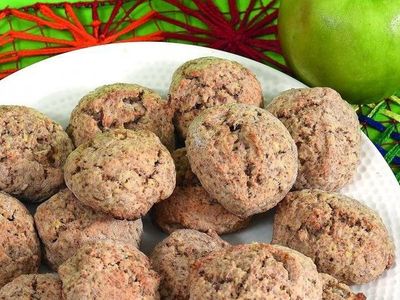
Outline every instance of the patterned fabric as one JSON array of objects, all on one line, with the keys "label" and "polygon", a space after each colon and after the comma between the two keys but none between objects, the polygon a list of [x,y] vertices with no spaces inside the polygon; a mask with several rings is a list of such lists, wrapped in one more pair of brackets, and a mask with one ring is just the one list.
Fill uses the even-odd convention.
[{"label": "patterned fabric", "polygon": [[[103,1],[86,1],[70,3],[65,2],[54,4],[37,4],[16,9],[8,8],[0,10],[0,79],[14,72],[37,61],[53,55],[85,47],[110,43],[136,41],[167,41],[197,44],[236,53],[264,63],[290,74],[290,70],[284,64],[276,34],[279,0],[133,0],[107,0]],[[355,107],[363,130],[373,142],[391,166],[400,183],[400,99],[395,95],[380,103]]]}]

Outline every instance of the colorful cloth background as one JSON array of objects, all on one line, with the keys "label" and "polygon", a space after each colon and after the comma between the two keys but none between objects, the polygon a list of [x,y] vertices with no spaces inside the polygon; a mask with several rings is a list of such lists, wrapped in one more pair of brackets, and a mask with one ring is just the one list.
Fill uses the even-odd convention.
[{"label": "colorful cloth background", "polygon": [[[71,0],[67,2],[57,1],[47,1],[40,3],[30,0],[0,0],[0,78],[6,77],[19,69],[50,56],[81,48],[108,43],[140,41],[164,41],[197,44],[231,52],[257,60],[289,74],[290,70],[285,66],[276,35],[279,0],[125,0],[83,1]],[[355,107],[363,129],[389,163],[400,183],[400,98],[395,95],[379,103]]]}]

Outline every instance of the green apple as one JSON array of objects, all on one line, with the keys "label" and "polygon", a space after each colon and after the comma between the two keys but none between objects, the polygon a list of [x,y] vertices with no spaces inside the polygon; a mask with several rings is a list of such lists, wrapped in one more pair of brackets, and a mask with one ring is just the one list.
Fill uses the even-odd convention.
[{"label": "green apple", "polygon": [[283,53],[287,63],[298,77],[310,86],[326,86],[334,88],[347,100],[352,103],[367,103],[379,101],[383,97],[391,95],[400,88],[400,0],[281,0],[280,11],[278,21],[278,31]]}]

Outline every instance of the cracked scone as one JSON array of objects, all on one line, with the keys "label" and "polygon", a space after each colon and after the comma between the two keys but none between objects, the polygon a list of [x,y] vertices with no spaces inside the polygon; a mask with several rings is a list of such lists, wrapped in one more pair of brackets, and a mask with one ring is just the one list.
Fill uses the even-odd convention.
[{"label": "cracked scone", "polygon": [[208,234],[193,230],[183,229],[174,232],[155,247],[150,257],[153,267],[161,275],[160,289],[159,289],[161,298],[166,300],[171,299],[189,299],[189,293],[188,279],[190,267],[197,259],[209,254],[213,251],[218,251],[230,245],[221,239],[215,234],[211,233]]},{"label": "cracked scone", "polygon": [[177,176],[177,186],[172,195],[167,199],[159,203],[154,206],[153,216],[156,223],[166,232],[170,233],[177,229],[185,228],[197,230],[204,232],[211,230],[219,234],[234,232],[246,227],[249,223],[251,218],[241,218],[231,213],[209,195],[192,172],[187,158],[185,149],[182,148],[175,151],[172,155],[175,161]]},{"label": "cracked scone", "polygon": [[16,199],[0,191],[0,287],[11,281],[15,278],[22,274],[37,272],[40,262],[40,247],[39,240],[35,231],[33,218],[23,204]]},{"label": "cracked scone", "polygon": [[204,109],[223,104],[230,103],[244,103],[258,106],[262,106],[263,98],[261,85],[253,73],[248,69],[236,62],[215,57],[201,57],[187,62],[182,65],[174,72],[169,90],[171,102],[171,104],[175,109],[175,114],[174,119],[176,128],[182,137],[186,137],[188,128],[193,119]]},{"label": "cracked scone", "polygon": [[242,104],[229,104],[215,107],[203,111],[190,125],[186,142],[187,154],[192,170],[197,176],[205,190],[224,207],[231,212],[241,217],[246,217],[269,210],[281,200],[291,188],[296,178],[298,166],[296,146],[288,131],[280,121],[268,112],[258,107]]},{"label": "cracked scone", "polygon": [[154,133],[144,130],[137,130],[116,129],[98,135],[90,141],[81,145],[69,155],[64,168],[66,185],[83,204],[91,207],[95,210],[110,214],[116,218],[128,219],[132,220],[142,217],[157,202],[167,198],[171,195],[175,186],[175,168],[173,160],[169,152]]},{"label": "cracked scone", "polygon": [[340,281],[347,284],[361,284],[369,282],[377,278],[394,264],[395,257],[394,244],[386,228],[378,214],[363,204],[353,199],[339,194],[326,192],[319,190],[305,190],[297,192],[290,192],[278,206],[274,221],[272,243],[283,245],[299,251],[313,259],[319,271],[331,275]]},{"label": "cracked scone", "polygon": [[84,243],[107,239],[123,242],[139,247],[140,242],[143,230],[142,219],[132,221],[115,219],[111,216],[97,212],[90,208],[82,205],[68,189],[64,189],[39,206],[36,211],[34,218],[39,235],[44,245],[46,259],[51,266],[55,270],[66,260],[74,254]]},{"label": "cracked scone", "polygon": [[159,275],[151,268],[149,259],[141,252],[136,248],[130,245],[113,241],[106,240],[97,242],[85,244],[70,258],[59,267],[58,272],[62,282],[63,288],[63,295],[65,300],[86,299],[108,300],[113,299],[126,300],[130,299],[147,300],[155,300],[159,299],[158,286],[159,288]]},{"label": "cracked scone", "polygon": [[31,108],[20,106],[12,106],[0,105],[0,190],[8,193],[22,200],[33,202],[39,202],[49,197],[57,191],[64,184],[62,168],[68,155],[73,149],[72,142],[62,127],[43,114]]},{"label": "cracked scone", "polygon": [[322,300],[365,300],[367,299],[364,294],[360,293],[353,293],[350,287],[345,284],[340,282],[336,279],[328,274],[320,273],[320,279],[322,283],[322,288],[323,292],[322,296]]},{"label": "cracked scone", "polygon": [[21,275],[0,289],[0,300],[31,300],[35,299],[42,300],[51,300],[62,299],[62,291],[61,282],[57,274],[30,274],[26,275]]},{"label": "cracked scone", "polygon": [[169,149],[175,149],[174,127],[172,121],[173,115],[173,111],[167,101],[161,98],[158,94],[151,90],[136,84],[117,83],[99,87],[82,98],[71,114],[70,123],[67,130],[72,138],[76,146],[86,142],[93,138],[97,134],[112,129],[122,128],[129,129],[139,129],[152,131],[158,136],[163,144]]},{"label": "cracked scone", "polygon": [[322,293],[322,285],[314,263],[307,257],[296,251],[285,247],[267,244],[245,244],[231,247],[220,251],[216,251],[196,261],[192,266],[190,274],[190,300],[199,300],[252,299],[256,300],[267,299],[320,300]]},{"label": "cracked scone", "polygon": [[329,88],[318,88],[291,89],[278,96],[268,105],[267,110],[280,119],[288,129],[296,143],[298,150],[299,164],[299,173],[294,188],[298,190],[309,188],[317,188],[328,191],[335,191],[347,184],[352,178],[359,162],[361,139],[357,115],[350,105],[342,99],[337,92]]}]

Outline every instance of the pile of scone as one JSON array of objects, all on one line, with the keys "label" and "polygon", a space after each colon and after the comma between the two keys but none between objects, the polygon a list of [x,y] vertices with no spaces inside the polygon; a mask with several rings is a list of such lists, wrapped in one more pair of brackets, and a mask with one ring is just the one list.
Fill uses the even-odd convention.
[{"label": "pile of scone", "polygon": [[[394,245],[384,224],[376,212],[356,200],[334,193],[351,181],[360,160],[360,132],[356,114],[337,92],[329,88],[293,89],[280,94],[264,109],[261,85],[252,72],[236,62],[212,57],[205,57],[186,62],[174,72],[167,101],[150,89],[134,84],[113,84],[101,87],[83,97],[73,111],[66,132],[52,120],[31,108],[16,106],[0,106],[0,259],[0,299],[294,299],[365,299],[365,295],[353,293],[347,285],[372,282],[395,263]],[[217,236],[250,226],[252,216],[275,208],[272,244],[259,243],[231,245]],[[141,218],[148,214],[169,236],[156,246],[149,258],[139,250],[143,229]],[[36,275],[42,258],[57,273]],[[40,203],[33,217],[19,200],[28,203]]]}]

